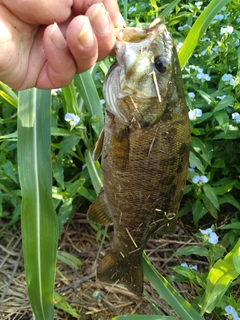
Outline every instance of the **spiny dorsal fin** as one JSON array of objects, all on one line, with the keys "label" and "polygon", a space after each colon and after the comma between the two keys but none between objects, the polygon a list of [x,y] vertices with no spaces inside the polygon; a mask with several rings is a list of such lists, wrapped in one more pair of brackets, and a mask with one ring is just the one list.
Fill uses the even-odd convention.
[{"label": "spiny dorsal fin", "polygon": [[99,137],[96,143],[93,153],[93,160],[96,161],[100,156],[102,152],[104,137],[104,128],[101,132]]},{"label": "spiny dorsal fin", "polygon": [[104,192],[102,188],[97,198],[94,203],[91,204],[88,210],[87,214],[88,220],[89,220],[94,223],[98,223],[104,225],[108,225],[112,222],[110,214],[104,198]]}]

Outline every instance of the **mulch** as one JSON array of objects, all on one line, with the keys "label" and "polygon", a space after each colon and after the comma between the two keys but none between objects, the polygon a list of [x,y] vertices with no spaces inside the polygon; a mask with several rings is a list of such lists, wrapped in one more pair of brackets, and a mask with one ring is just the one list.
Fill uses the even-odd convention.
[{"label": "mulch", "polygon": [[[138,298],[120,285],[110,285],[96,280],[96,268],[97,264],[96,257],[99,250],[100,241],[96,242],[96,231],[92,229],[87,220],[85,212],[79,212],[74,215],[73,220],[65,225],[59,243],[59,250],[69,253],[81,260],[82,264],[79,269],[75,270],[65,263],[58,259],[55,290],[68,302],[71,307],[76,309],[82,320],[109,320],[118,315],[129,314],[154,314],[146,297]],[[20,225],[16,223],[14,227],[0,230],[0,320],[29,320],[33,318],[27,294],[24,271],[21,241]],[[199,245],[199,240],[192,234],[198,230],[193,230],[192,223],[180,218],[176,233],[171,236],[164,236],[160,239],[150,239],[146,248],[146,253],[158,271],[165,277],[175,274],[171,267],[185,262],[198,265],[199,270],[207,271],[208,264],[206,258],[193,255],[188,257],[172,257],[174,252],[188,246]],[[145,279],[144,288],[146,293],[154,304],[165,314],[179,318],[163,299],[157,293]],[[177,282],[172,284],[175,288],[187,301],[192,302],[198,295],[192,283]],[[105,239],[103,247],[99,255],[99,261],[106,253],[110,249],[113,232],[111,226],[108,231],[109,239]],[[54,319],[77,319],[56,307]],[[213,319],[209,317],[205,319]]]}]

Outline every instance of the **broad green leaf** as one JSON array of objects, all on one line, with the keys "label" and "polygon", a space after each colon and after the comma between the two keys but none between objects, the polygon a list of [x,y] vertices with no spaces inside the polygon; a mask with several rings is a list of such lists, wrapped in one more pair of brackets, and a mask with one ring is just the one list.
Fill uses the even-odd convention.
[{"label": "broad green leaf", "polygon": [[173,256],[179,256],[186,255],[186,256],[194,254],[200,256],[208,256],[209,253],[207,248],[203,247],[195,246],[190,246],[192,247],[187,247],[179,250],[174,253]]},{"label": "broad green leaf", "polygon": [[45,90],[29,89],[19,93],[18,120],[18,155],[19,175],[22,192],[22,216],[21,216],[24,262],[29,298],[35,316],[37,320],[49,320],[53,319],[53,299],[56,259],[57,244],[58,240],[58,223],[57,216],[54,209],[52,197],[52,176],[50,156],[50,91]]},{"label": "broad green leaf", "polygon": [[213,188],[208,184],[204,184],[203,187],[203,189],[207,198],[208,198],[217,210],[219,210],[219,206],[218,199],[215,193]]},{"label": "broad green leaf", "polygon": [[234,103],[234,99],[233,97],[228,95],[229,96],[227,96],[218,103],[214,108],[213,113],[214,113],[218,111],[222,110],[228,107]]},{"label": "broad green leaf", "polygon": [[190,152],[189,162],[194,165],[203,173],[205,172],[205,170],[200,159],[192,152]]},{"label": "broad green leaf", "polygon": [[192,136],[191,139],[191,144],[193,148],[201,157],[203,159],[210,165],[211,165],[212,149],[212,145],[208,143],[203,142],[202,140],[196,137]]},{"label": "broad green leaf", "polygon": [[145,253],[143,253],[143,257],[142,261],[144,274],[147,278],[151,284],[162,298],[168,303],[183,320],[203,320],[196,310],[185,300],[179,294],[168,282],[165,278],[160,275],[157,271],[151,264]]},{"label": "broad green leaf", "polygon": [[240,270],[239,265],[240,267],[240,239],[235,246],[226,256],[223,261],[221,258],[217,261],[210,271],[207,278],[207,283],[205,293],[202,298],[200,303],[201,307],[201,314],[207,312],[211,313],[211,312],[226,291],[230,284],[232,280],[238,277]]},{"label": "broad green leaf", "polygon": [[180,50],[178,55],[181,68],[183,68],[186,63],[196,47],[205,31],[210,24],[212,20],[215,16],[222,8],[224,6],[232,0],[212,0],[206,8],[201,14],[195,22],[188,34]]}]

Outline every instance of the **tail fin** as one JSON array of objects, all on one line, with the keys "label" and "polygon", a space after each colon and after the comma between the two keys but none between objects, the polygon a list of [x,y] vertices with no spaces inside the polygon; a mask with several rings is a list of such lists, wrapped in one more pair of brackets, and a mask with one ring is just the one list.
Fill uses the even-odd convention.
[{"label": "tail fin", "polygon": [[113,283],[118,282],[122,284],[130,291],[139,296],[141,296],[143,292],[143,272],[141,262],[141,254],[140,259],[136,259],[137,258],[135,255],[135,259],[128,257],[124,258],[120,253],[116,252],[111,252],[106,255],[100,263],[97,270],[97,275],[100,281],[108,282],[109,283]]}]

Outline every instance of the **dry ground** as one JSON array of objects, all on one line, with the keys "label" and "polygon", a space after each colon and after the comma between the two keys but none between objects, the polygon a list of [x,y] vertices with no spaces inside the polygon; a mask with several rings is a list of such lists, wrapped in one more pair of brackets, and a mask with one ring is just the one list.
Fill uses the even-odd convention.
[{"label": "dry ground", "polygon": [[[59,242],[59,250],[67,252],[82,260],[82,266],[76,271],[61,261],[58,261],[57,266],[56,290],[60,295],[64,296],[72,308],[76,308],[82,320],[109,320],[116,315],[125,314],[153,314],[150,306],[148,302],[145,298],[140,299],[136,297],[121,286],[113,286],[99,282],[96,278],[95,274],[96,264],[95,260],[99,247],[100,242],[96,242],[96,233],[87,222],[85,213],[76,213],[73,219],[72,223],[68,223],[64,228],[61,239]],[[27,295],[23,266],[23,261],[21,245],[21,235],[20,228],[15,227],[11,229],[6,229],[0,233],[0,320],[28,320],[32,319],[32,315]],[[194,230],[191,222],[180,220],[176,234],[172,236],[165,236],[158,240],[154,239],[150,239],[147,246],[146,251],[151,261],[162,275],[166,277],[175,273],[169,266],[178,265],[183,262],[197,264],[200,270],[207,270],[207,260],[204,258],[196,259],[196,256],[188,257],[171,257],[174,252],[181,248],[192,245],[196,245],[198,241],[192,234],[198,230]],[[151,298],[151,301],[167,315],[172,315],[176,316],[169,306],[158,295],[145,279],[145,290]],[[187,301],[193,301],[197,296],[195,289],[188,283],[174,283],[173,285]],[[55,308],[55,319],[75,319],[67,313]],[[100,253],[100,259],[111,246],[112,229],[109,230],[110,239],[106,239],[102,250]],[[100,294],[98,302],[93,295],[97,290]]]}]

